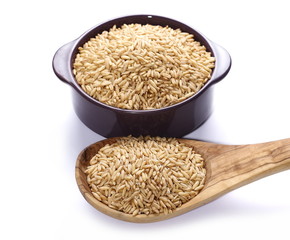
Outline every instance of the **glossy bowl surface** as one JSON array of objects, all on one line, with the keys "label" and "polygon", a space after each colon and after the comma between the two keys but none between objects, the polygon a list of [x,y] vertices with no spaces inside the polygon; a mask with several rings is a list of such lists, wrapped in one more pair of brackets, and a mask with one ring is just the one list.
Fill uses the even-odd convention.
[{"label": "glossy bowl surface", "polygon": [[[83,123],[92,130],[105,137],[111,137],[131,135],[135,136],[144,135],[172,137],[181,137],[193,131],[206,121],[212,112],[213,92],[213,85],[225,77],[229,71],[231,66],[231,60],[230,56],[226,50],[217,44],[212,42],[199,32],[185,24],[175,20],[161,16],[147,15],[132,15],[113,19],[98,25],[92,28],[73,41],[68,43],[60,48],[56,53],[53,59],[53,69],[58,78],[68,84],[72,87],[73,104],[76,114]],[[83,91],[74,78],[72,70],[74,61],[79,47],[81,46],[91,38],[104,31],[109,29],[115,25],[119,27],[124,24],[129,24],[131,23],[148,24],[164,26],[168,26],[174,29],[178,28],[185,32],[193,34],[196,40],[206,47],[212,54],[216,58],[215,67],[212,72],[212,76],[198,93],[191,97],[177,104],[160,109],[148,110],[129,110],[117,108],[102,103],[91,97]]]}]

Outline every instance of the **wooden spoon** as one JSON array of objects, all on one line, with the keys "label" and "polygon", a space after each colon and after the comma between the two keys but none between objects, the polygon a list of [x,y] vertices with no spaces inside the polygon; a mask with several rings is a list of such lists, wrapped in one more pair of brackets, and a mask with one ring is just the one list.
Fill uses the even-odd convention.
[{"label": "wooden spoon", "polygon": [[286,139],[282,140],[264,143],[247,145],[225,145],[199,141],[184,139],[177,139],[180,141],[194,148],[195,151],[203,156],[207,173],[205,185],[202,191],[194,198],[169,214],[140,215],[134,216],[112,209],[97,200],[92,194],[86,180],[86,175],[84,171],[89,163],[89,161],[98,151],[102,147],[106,144],[110,144],[116,141],[117,138],[110,138],[105,140],[94,143],[83,150],[79,155],[76,164],[76,178],[79,189],[86,200],[96,209],[112,217],[125,221],[142,223],[159,221],[171,218],[180,215],[205,204],[235,189],[264,177],[268,176],[281,171],[290,169],[290,139]]}]

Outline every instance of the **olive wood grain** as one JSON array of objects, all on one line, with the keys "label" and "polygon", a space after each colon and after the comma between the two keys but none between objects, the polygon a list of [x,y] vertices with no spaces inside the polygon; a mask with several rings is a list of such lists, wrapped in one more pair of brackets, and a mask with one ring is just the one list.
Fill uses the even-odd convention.
[{"label": "olive wood grain", "polygon": [[189,146],[193,147],[196,152],[202,155],[205,160],[205,164],[207,172],[205,186],[201,192],[194,198],[169,214],[143,215],[132,216],[112,209],[95,199],[92,194],[86,180],[86,175],[84,171],[90,160],[98,151],[102,146],[115,142],[117,138],[110,138],[90,145],[79,154],[76,164],[76,178],[79,189],[84,197],[94,208],[112,217],[125,221],[142,223],[159,221],[171,218],[180,215],[205,204],[235,189],[264,177],[286,170],[290,169],[290,139],[286,139],[265,143],[246,145],[225,145],[186,139],[179,139],[180,142],[184,142]]}]

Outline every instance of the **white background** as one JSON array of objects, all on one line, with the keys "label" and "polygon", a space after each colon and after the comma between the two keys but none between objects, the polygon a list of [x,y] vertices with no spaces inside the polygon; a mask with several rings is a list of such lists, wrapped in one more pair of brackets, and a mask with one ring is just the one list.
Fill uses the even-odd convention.
[{"label": "white background", "polygon": [[215,111],[209,120],[201,127],[186,137],[229,144],[243,144],[263,142],[290,137],[290,93],[290,79],[289,75],[290,59],[290,15],[287,0],[263,1],[248,0],[240,1],[221,0],[203,1],[159,1],[155,0],[137,1],[96,1],[65,1],[57,0],[46,1],[1,1],[0,6],[0,70],[0,106],[1,112],[0,136],[1,140],[0,205],[0,239],[179,239],[289,239],[290,195],[290,172],[286,171],[263,179],[236,190],[215,201],[184,215],[158,223],[138,224],[123,222],[104,215],[95,210],[84,200],[77,187],[74,175],[74,165],[78,154],[85,146],[104,138],[90,130],[79,121],[72,108],[70,87],[57,79],[52,70],[51,63],[55,51],[64,44],[76,38],[85,31],[97,24],[116,17],[132,14],[154,14],[170,17],[190,25],[224,47],[230,52],[233,62],[232,68],[228,76],[215,86]]}]

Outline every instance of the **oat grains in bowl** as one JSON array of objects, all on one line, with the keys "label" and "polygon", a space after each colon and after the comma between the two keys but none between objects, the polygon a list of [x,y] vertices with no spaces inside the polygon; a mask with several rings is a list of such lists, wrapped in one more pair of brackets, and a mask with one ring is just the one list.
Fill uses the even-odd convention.
[{"label": "oat grains in bowl", "polygon": [[73,65],[73,72],[78,83],[86,93],[95,99],[108,105],[123,109],[140,110],[158,109],[173,105],[186,99],[197,93],[210,78],[213,69],[215,65],[215,60],[202,44],[194,40],[194,36],[179,29],[173,29],[169,27],[164,27],[156,25],[125,24],[118,28],[115,26],[108,31],[104,31],[88,41],[80,48]]}]

